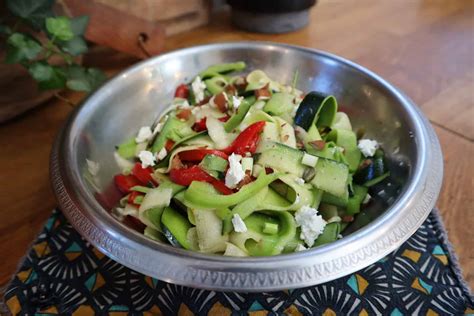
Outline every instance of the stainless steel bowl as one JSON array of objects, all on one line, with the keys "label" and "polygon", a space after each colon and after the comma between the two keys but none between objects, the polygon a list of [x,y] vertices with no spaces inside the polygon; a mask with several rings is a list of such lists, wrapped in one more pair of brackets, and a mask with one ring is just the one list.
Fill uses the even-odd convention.
[{"label": "stainless steel bowl", "polygon": [[[96,247],[113,259],[137,271],[165,281],[190,286],[218,290],[255,291],[297,288],[322,283],[354,272],[375,262],[393,251],[412,235],[425,219],[436,202],[442,180],[442,156],[437,138],[428,121],[413,102],[389,83],[363,67],[336,56],[316,50],[279,44],[252,42],[237,42],[193,47],[155,57],[133,66],[115,77],[87,99],[71,116],[58,138],[51,157],[51,172],[53,187],[62,210],[74,227]],[[400,191],[370,224],[333,243],[307,251],[271,257],[237,258],[203,254],[179,249],[150,240],[116,220],[108,212],[107,199],[113,200],[111,190],[105,189],[111,184],[112,176],[119,171],[113,156],[114,146],[134,135],[140,126],[150,125],[171,100],[176,85],[188,80],[210,64],[245,60],[250,69],[260,68],[282,82],[290,82],[295,70],[299,69],[298,87],[304,91],[315,90],[335,95],[340,103],[349,111],[354,127],[365,127],[367,136],[381,141],[391,160],[394,174],[401,185]],[[95,179],[96,189],[85,178],[86,158],[98,162],[101,168]],[[98,199],[97,188],[105,193]]]}]

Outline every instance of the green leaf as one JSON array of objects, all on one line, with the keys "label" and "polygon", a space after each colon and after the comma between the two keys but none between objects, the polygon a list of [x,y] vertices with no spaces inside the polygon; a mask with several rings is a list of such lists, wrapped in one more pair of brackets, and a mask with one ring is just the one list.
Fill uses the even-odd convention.
[{"label": "green leaf", "polygon": [[88,49],[87,44],[83,38],[77,36],[72,39],[68,41],[58,41],[58,46],[64,51],[74,56],[77,56],[87,52]]},{"label": "green leaf", "polygon": [[69,89],[77,91],[91,92],[101,84],[106,78],[105,74],[101,71],[97,69],[93,68],[85,68],[75,65],[68,68],[67,75],[67,80],[66,85]]},{"label": "green leaf", "polygon": [[89,79],[92,89],[95,89],[99,87],[107,78],[104,72],[103,73],[100,69],[94,68],[89,68],[87,71]]},{"label": "green leaf", "polygon": [[60,89],[65,87],[66,77],[63,69],[59,67],[53,66],[41,61],[42,62],[36,62],[29,66],[28,71],[37,82],[38,80],[39,87],[44,90],[49,89]]},{"label": "green leaf", "polygon": [[38,42],[32,38],[26,35],[19,33],[14,33],[8,37],[7,42],[7,53],[5,61],[7,63],[17,63],[29,60],[35,59],[42,50],[42,46]]},{"label": "green leaf", "polygon": [[54,4],[55,0],[7,0],[6,3],[8,8],[13,14],[26,20],[32,25],[37,28],[41,28],[44,24],[44,19],[53,15],[52,8]]},{"label": "green leaf", "polygon": [[66,84],[69,89],[76,91],[90,92],[91,90],[91,88],[87,80],[83,79],[70,79],[72,80],[68,80]]},{"label": "green leaf", "polygon": [[46,28],[49,34],[55,38],[64,41],[68,41],[74,38],[74,34],[72,30],[71,23],[70,19],[64,16],[59,17],[51,17],[46,19]]},{"label": "green leaf", "polygon": [[68,67],[67,74],[67,80],[66,85],[69,89],[77,91],[85,91],[87,92],[91,90],[91,87],[87,79],[87,75],[85,69],[80,66],[76,65],[75,65]]},{"label": "green leaf", "polygon": [[65,41],[58,40],[57,45],[64,51],[74,56],[80,55],[86,52],[88,48],[86,42],[82,36],[86,30],[89,20],[89,16],[82,16],[76,17],[70,20],[71,25],[71,29],[74,35],[72,39]]},{"label": "green leaf", "polygon": [[85,32],[87,28],[87,26],[89,22],[89,17],[87,16],[78,16],[80,17],[75,17],[70,19],[71,27],[72,31],[75,36],[82,36]]}]

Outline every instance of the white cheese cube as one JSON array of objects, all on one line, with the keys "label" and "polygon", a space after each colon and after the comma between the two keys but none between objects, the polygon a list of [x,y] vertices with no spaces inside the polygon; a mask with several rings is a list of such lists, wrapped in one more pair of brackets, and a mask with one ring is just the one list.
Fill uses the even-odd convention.
[{"label": "white cheese cube", "polygon": [[141,127],[135,139],[136,142],[138,143],[142,143],[147,141],[151,139],[153,135],[153,134],[150,127],[148,126],[145,126]]},{"label": "white cheese cube", "polygon": [[301,232],[300,237],[309,247],[313,246],[315,241],[321,233],[322,234],[326,225],[326,221],[322,217],[315,208],[310,207],[309,205],[305,205],[300,208],[295,214],[296,227],[301,227]]},{"label": "white cheese cube", "polygon": [[300,185],[304,185],[305,184],[305,180],[301,178],[295,178],[295,180],[294,180],[296,184]]},{"label": "white cheese cube", "polygon": [[144,150],[142,150],[138,155],[138,157],[140,160],[143,168],[146,168],[150,166],[154,166],[156,161],[155,157],[152,152]]},{"label": "white cheese cube", "polygon": [[229,156],[228,160],[229,164],[229,168],[226,174],[225,179],[225,185],[230,188],[235,188],[238,184],[245,176],[242,166],[240,162],[242,158],[242,156],[241,155],[237,155],[233,153]]},{"label": "white cheese cube", "polygon": [[298,244],[296,248],[295,249],[296,252],[307,250],[309,248],[307,248],[303,245],[302,244]]},{"label": "white cheese cube", "polygon": [[234,231],[240,233],[247,232],[247,228],[244,221],[242,219],[238,214],[234,214],[232,220],[233,228],[234,226]]},{"label": "white cheese cube", "polygon": [[206,86],[199,76],[198,75],[192,83],[191,86],[197,103],[202,102],[200,101],[204,100],[204,92],[206,88]]},{"label": "white cheese cube", "polygon": [[312,167],[315,167],[318,161],[318,157],[305,153],[302,159],[302,163],[305,165]]},{"label": "white cheese cube", "polygon": [[376,140],[364,139],[360,139],[358,143],[358,147],[362,153],[365,157],[372,157],[375,153],[376,150],[379,146],[378,142]]}]

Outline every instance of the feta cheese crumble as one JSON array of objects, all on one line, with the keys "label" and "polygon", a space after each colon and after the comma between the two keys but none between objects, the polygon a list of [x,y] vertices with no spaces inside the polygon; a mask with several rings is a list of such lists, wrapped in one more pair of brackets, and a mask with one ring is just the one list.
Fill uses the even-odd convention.
[{"label": "feta cheese crumble", "polygon": [[206,87],[205,83],[201,80],[200,76],[197,76],[193,82],[192,82],[191,86],[197,103],[202,102],[200,101],[204,100],[204,92],[206,88]]},{"label": "feta cheese crumble", "polygon": [[164,159],[166,157],[167,153],[166,147],[165,149],[164,147],[157,153],[156,154],[156,158],[158,161]]},{"label": "feta cheese crumble", "polygon": [[302,164],[312,167],[315,167],[318,161],[318,157],[305,153],[302,159]]},{"label": "feta cheese crumble", "polygon": [[240,97],[232,96],[232,103],[234,110],[237,110],[241,104],[243,100],[243,97]]},{"label": "feta cheese crumble", "polygon": [[378,142],[376,140],[364,139],[360,139],[358,143],[358,147],[362,153],[365,157],[372,157],[375,153],[376,150],[379,146]]},{"label": "feta cheese crumble", "polygon": [[296,252],[307,250],[309,248],[307,248],[303,245],[302,244],[298,244],[296,248],[295,249]]},{"label": "feta cheese crumble", "polygon": [[135,139],[136,142],[138,143],[142,143],[147,141],[151,139],[153,135],[153,134],[150,127],[148,126],[145,126],[141,127]]},{"label": "feta cheese crumble", "polygon": [[229,164],[229,168],[226,174],[225,179],[225,185],[230,188],[235,188],[237,185],[245,176],[242,166],[240,162],[242,158],[242,156],[241,155],[237,155],[233,153],[229,156],[228,160]]},{"label": "feta cheese crumble", "polygon": [[299,178],[295,178],[295,180],[294,180],[296,184],[300,185],[304,185],[305,184],[305,180],[301,178],[297,177]]},{"label": "feta cheese crumble", "polygon": [[142,166],[142,168],[146,168],[150,166],[154,166],[156,161],[155,157],[152,152],[144,150],[143,150],[138,154],[138,158],[140,159]]},{"label": "feta cheese crumble", "polygon": [[86,159],[86,161],[89,173],[93,176],[96,176],[98,174],[100,167],[99,163],[97,162]]},{"label": "feta cheese crumble", "polygon": [[295,214],[296,227],[301,227],[301,232],[300,237],[309,247],[313,246],[315,241],[319,235],[323,232],[326,225],[326,221],[322,217],[315,208],[305,205],[300,208]]},{"label": "feta cheese crumble", "polygon": [[244,221],[242,219],[238,214],[234,214],[232,220],[232,222],[234,229],[235,232],[244,233],[242,232],[247,232],[247,228]]}]

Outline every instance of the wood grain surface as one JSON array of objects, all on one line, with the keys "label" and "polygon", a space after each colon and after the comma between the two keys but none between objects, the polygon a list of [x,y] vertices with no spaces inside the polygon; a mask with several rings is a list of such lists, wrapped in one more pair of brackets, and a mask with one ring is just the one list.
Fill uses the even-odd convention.
[{"label": "wood grain surface", "polygon": [[[216,14],[210,25],[169,38],[164,46],[169,50],[203,43],[236,40],[262,40],[289,43],[325,50],[350,59],[376,72],[406,92],[421,108],[435,126],[443,149],[445,166],[443,187],[438,203],[451,240],[458,254],[467,281],[474,289],[474,214],[473,208],[474,174],[473,170],[474,134],[474,2],[470,0],[343,0],[321,0],[312,11],[310,25],[304,29],[290,34],[274,35],[253,34],[237,30],[230,23],[228,13]],[[55,205],[48,178],[48,164],[50,148],[55,136],[71,110],[64,102],[54,100],[0,127],[0,206],[0,285],[4,285],[15,270],[18,262],[26,251]],[[114,73],[135,62],[135,60],[101,50],[85,59],[86,63],[105,68],[110,73]],[[81,95],[69,94],[71,98],[78,100]]]}]

